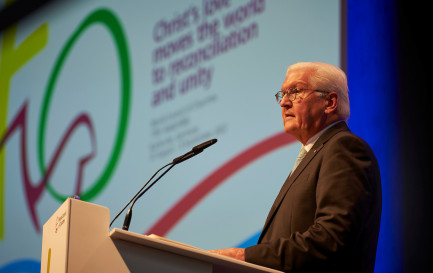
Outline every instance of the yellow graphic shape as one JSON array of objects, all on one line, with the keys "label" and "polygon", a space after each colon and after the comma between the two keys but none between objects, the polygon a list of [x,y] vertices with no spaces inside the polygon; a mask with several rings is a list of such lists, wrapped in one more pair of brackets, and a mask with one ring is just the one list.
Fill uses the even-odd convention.
[{"label": "yellow graphic shape", "polygon": [[50,271],[50,267],[51,255],[51,248],[49,248],[48,253],[47,268],[47,273],[51,272]]},{"label": "yellow graphic shape", "polygon": [[[18,24],[15,24],[6,29],[3,33],[1,42],[0,61],[0,141],[3,137],[7,127],[7,119],[10,84],[13,75],[19,70],[45,47],[48,41],[48,23],[44,23],[22,41],[19,45],[15,46]],[[5,147],[0,147],[0,241],[4,240],[5,230],[4,232],[5,214],[5,188],[6,184],[5,180],[6,156],[6,151]],[[6,1],[6,4],[10,4],[13,1]]]}]

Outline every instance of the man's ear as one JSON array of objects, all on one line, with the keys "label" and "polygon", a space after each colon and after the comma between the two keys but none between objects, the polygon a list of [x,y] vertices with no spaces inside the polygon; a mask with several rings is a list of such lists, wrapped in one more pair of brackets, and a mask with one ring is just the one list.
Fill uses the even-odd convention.
[{"label": "man's ear", "polygon": [[325,112],[326,114],[330,114],[336,111],[338,104],[338,96],[336,92],[331,92],[325,97],[326,103],[325,108]]}]

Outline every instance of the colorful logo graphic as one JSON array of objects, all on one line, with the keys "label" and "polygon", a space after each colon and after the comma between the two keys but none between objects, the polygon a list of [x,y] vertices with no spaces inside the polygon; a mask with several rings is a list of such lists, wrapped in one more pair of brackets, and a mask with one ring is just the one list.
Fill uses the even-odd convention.
[{"label": "colorful logo graphic", "polygon": [[[49,181],[70,137],[80,127],[84,127],[90,136],[92,147],[88,154],[79,159],[76,177],[76,184],[74,194],[80,196],[82,200],[90,200],[100,193],[110,180],[121,154],[127,130],[130,107],[131,85],[130,63],[126,37],[119,21],[109,9],[97,9],[86,17],[67,41],[65,45],[60,52],[48,80],[47,88],[43,99],[39,121],[38,138],[38,163],[41,176],[38,182],[31,181],[28,168],[27,135],[27,129],[28,102],[24,102],[20,109],[7,127],[7,117],[8,96],[10,91],[10,83],[14,74],[43,49],[48,41],[48,24],[44,23],[25,39],[18,47],[14,47],[17,34],[17,24],[4,31],[0,63],[0,91],[2,95],[0,102],[0,129],[5,132],[0,141],[0,241],[4,236],[4,214],[5,206],[4,201],[5,189],[5,144],[15,132],[20,131],[20,147],[21,169],[28,207],[35,230],[40,231],[40,225],[36,211],[36,206],[45,188],[57,200],[61,202],[72,193],[63,194],[55,190]],[[52,98],[55,92],[57,80],[62,70],[63,65],[72,49],[83,33],[95,24],[102,25],[107,29],[115,44],[120,67],[121,87],[121,101],[115,141],[103,171],[89,189],[83,189],[82,185],[83,171],[86,165],[94,156],[96,152],[96,139],[93,125],[90,116],[85,113],[80,113],[71,122],[58,143],[52,157],[48,160],[44,153],[47,124]]]}]

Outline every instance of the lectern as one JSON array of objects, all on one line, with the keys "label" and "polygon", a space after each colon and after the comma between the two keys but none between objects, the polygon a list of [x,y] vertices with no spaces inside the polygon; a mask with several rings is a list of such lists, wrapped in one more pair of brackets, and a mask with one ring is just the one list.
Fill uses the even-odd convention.
[{"label": "lectern", "polygon": [[58,209],[43,226],[43,236],[41,260],[41,273],[74,273],[78,272],[83,273],[113,272],[117,273],[130,272],[160,272],[219,273],[243,273],[282,272],[279,271],[218,255],[180,243],[117,229],[109,230],[110,213],[108,208],[79,200],[68,198]]}]

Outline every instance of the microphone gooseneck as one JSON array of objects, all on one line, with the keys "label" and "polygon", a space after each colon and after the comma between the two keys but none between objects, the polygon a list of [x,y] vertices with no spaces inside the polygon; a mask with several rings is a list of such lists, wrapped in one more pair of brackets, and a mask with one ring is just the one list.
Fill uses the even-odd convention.
[{"label": "microphone gooseneck", "polygon": [[[131,204],[130,208],[127,213],[125,217],[124,222],[122,229],[128,231],[132,217],[132,209],[137,200],[142,196],[158,181],[169,171],[176,165],[200,153],[205,149],[217,142],[217,139],[213,139],[208,141],[207,141],[196,146],[192,148],[192,150],[188,152],[183,155],[176,158],[171,162],[165,165],[155,172],[152,176],[140,189],[134,196],[113,219],[110,224],[110,228],[113,223],[127,207]],[[146,188],[149,183],[160,171],[169,166],[171,166],[166,170],[153,182]]]},{"label": "microphone gooseneck", "polygon": [[113,223],[120,215],[134,200],[139,194],[146,186],[155,176],[158,173],[163,169],[172,164],[174,163],[168,163],[155,172],[152,176],[140,189],[131,199],[122,209],[113,219],[110,224],[110,228]]},{"label": "microphone gooseneck", "polygon": [[170,162],[171,166],[159,176],[156,180],[140,193],[139,194],[133,201],[127,214],[125,217],[124,224],[122,228],[124,230],[128,230],[132,217],[132,209],[137,200],[142,196],[158,181],[169,171],[176,165]]}]

